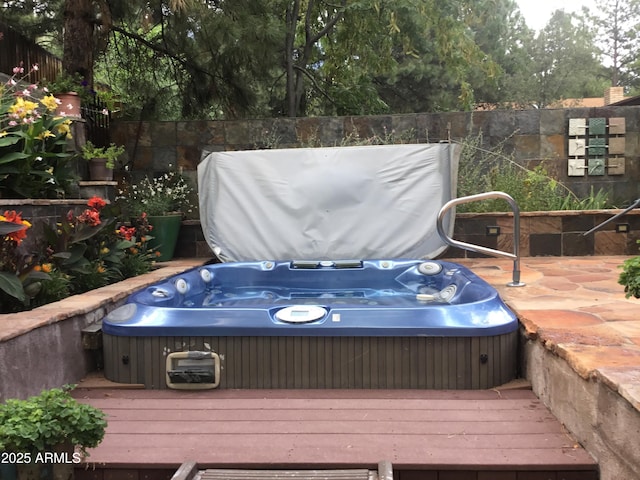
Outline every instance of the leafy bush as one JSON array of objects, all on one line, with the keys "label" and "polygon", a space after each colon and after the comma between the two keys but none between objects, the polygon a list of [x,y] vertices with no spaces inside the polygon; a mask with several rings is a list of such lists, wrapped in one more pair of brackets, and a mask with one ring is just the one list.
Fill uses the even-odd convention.
[{"label": "leafy bush", "polygon": [[114,143],[112,143],[108,146],[100,147],[95,146],[91,141],[87,141],[82,147],[82,157],[86,160],[90,160],[98,158],[104,158],[107,160],[106,167],[110,169],[114,168],[116,159],[125,152],[124,146],[118,146]]},{"label": "leafy bush", "polygon": [[[636,298],[640,298],[640,255],[626,260],[621,267],[623,270],[619,276],[618,283],[624,286],[624,289],[626,298],[630,298],[632,296]],[[640,244],[639,240],[637,244]]]},{"label": "leafy bush", "polygon": [[49,276],[40,282],[41,288],[37,295],[32,301],[31,306],[36,307],[61,300],[71,295],[72,284],[70,275],[55,267],[50,263],[44,263],[35,267],[36,270],[40,271]]},{"label": "leafy bush", "polygon": [[71,387],[48,389],[38,395],[25,400],[11,399],[0,405],[0,451],[35,454],[39,452],[51,451],[58,445],[66,443],[78,447],[84,456],[88,455],[86,449],[95,447],[103,440],[107,424],[104,412],[90,405],[80,403],[69,394]]}]

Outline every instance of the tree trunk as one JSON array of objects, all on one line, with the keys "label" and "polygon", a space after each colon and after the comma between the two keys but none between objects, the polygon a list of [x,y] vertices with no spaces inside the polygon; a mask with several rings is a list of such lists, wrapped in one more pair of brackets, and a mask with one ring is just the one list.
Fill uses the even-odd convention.
[{"label": "tree trunk", "polygon": [[80,73],[87,83],[88,88],[93,88],[93,82],[94,18],[93,4],[92,0],[65,0],[64,13],[63,61],[62,62],[64,71],[71,74],[76,73]]},{"label": "tree trunk", "polygon": [[296,90],[295,72],[294,67],[296,61],[295,44],[295,38],[299,12],[300,6],[300,0],[294,0],[287,5],[286,24],[286,30],[285,49],[284,53],[285,57],[286,83],[286,103],[287,115],[290,117],[296,117],[298,107],[295,94]]},{"label": "tree trunk", "polygon": [[303,112],[303,101],[305,93],[305,71],[313,55],[313,48],[320,39],[329,35],[338,21],[342,19],[346,5],[346,0],[340,0],[338,9],[333,17],[327,15],[323,28],[316,32],[312,31],[317,18],[316,0],[308,0],[304,17],[304,29],[305,35],[304,46],[295,46],[296,35],[300,12],[301,4],[300,0],[292,0],[287,9],[286,24],[287,30],[285,44],[286,85],[287,113],[289,117],[296,117]]}]

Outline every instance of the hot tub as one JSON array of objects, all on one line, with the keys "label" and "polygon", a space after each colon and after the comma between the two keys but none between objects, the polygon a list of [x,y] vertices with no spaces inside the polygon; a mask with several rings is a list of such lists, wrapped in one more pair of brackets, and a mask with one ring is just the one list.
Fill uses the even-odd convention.
[{"label": "hot tub", "polygon": [[311,148],[210,153],[198,166],[199,209],[204,238],[221,263],[203,266],[136,293],[103,321],[105,376],[112,381],[143,384],[148,388],[403,388],[466,389],[495,387],[516,377],[517,321],[492,287],[461,265],[436,260],[447,248],[438,228],[451,236],[454,217],[449,211],[439,219],[439,210],[454,197],[460,146],[447,144],[414,144],[353,147]]},{"label": "hot tub", "polygon": [[410,388],[465,389],[490,388],[512,380],[516,376],[517,318],[505,305],[494,288],[465,267],[445,261],[389,260],[289,261],[236,262],[208,265],[196,268],[133,294],[126,304],[110,313],[102,322],[106,378],[116,382],[144,384],[148,388],[198,388],[215,386],[222,388]]}]

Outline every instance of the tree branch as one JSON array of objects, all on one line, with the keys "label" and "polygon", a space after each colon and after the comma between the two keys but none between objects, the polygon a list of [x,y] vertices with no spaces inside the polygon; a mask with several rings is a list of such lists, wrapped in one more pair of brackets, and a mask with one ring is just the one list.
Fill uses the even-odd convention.
[{"label": "tree branch", "polygon": [[312,83],[315,89],[330,102],[335,105],[335,102],[324,89],[322,89],[315,78],[305,69],[295,64],[294,69],[300,72],[308,78]]},{"label": "tree branch", "polygon": [[199,66],[186,61],[175,54],[165,47],[162,47],[149,41],[143,37],[115,25],[113,25],[112,30],[117,32],[144,45],[155,52],[163,55],[177,62],[188,70],[200,72],[210,77],[214,78],[213,74]]},{"label": "tree branch", "polygon": [[346,6],[346,0],[342,0],[340,7],[342,10],[337,13],[335,17],[329,19],[326,24],[315,36],[311,36],[310,31],[310,10],[313,2],[309,2],[309,7],[307,11],[306,26],[305,24],[307,35],[307,44],[314,44],[321,38],[327,34],[344,15],[344,10]]}]

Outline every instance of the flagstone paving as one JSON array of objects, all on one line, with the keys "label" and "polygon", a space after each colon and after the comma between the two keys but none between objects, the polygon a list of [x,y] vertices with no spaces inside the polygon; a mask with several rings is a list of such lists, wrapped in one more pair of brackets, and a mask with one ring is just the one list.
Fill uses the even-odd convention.
[{"label": "flagstone paving", "polygon": [[525,283],[525,287],[510,287],[506,284],[511,280],[513,261],[506,259],[456,259],[457,263],[463,264],[497,288],[505,302],[516,312],[529,338],[536,339],[567,362],[575,372],[585,379],[599,378],[640,411],[640,299],[625,298],[624,287],[618,283],[621,266],[627,257],[617,256],[593,256],[589,257],[526,257],[521,260],[521,281]]}]

